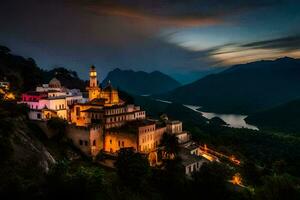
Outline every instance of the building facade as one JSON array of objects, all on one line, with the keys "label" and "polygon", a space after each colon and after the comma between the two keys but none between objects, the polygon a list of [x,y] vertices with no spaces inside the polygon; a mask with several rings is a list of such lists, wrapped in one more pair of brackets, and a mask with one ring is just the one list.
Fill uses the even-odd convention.
[{"label": "building facade", "polygon": [[89,73],[90,79],[87,89],[88,93],[88,99],[83,98],[82,93],[77,89],[69,89],[65,88],[61,85],[60,81],[54,78],[47,84],[36,87],[36,91],[28,92],[23,94],[21,103],[25,103],[30,109],[29,118],[35,120],[46,121],[53,117],[58,117],[67,120],[68,124],[66,134],[73,144],[85,154],[94,157],[101,151],[116,155],[121,148],[132,148],[136,151],[148,155],[150,164],[155,165],[158,161],[157,151],[164,133],[175,134],[180,145],[184,152],[189,152],[183,154],[183,164],[188,175],[195,171],[199,170],[203,161],[198,156],[197,147],[192,147],[189,133],[183,130],[181,121],[173,121],[166,118],[162,120],[157,120],[147,119],[146,112],[138,106],[131,104],[127,104],[119,98],[118,90],[114,89],[110,82],[103,88],[99,86],[98,82],[96,68],[92,66]]},{"label": "building facade", "polygon": [[27,93],[22,94],[22,101],[18,103],[26,104],[30,108],[29,115],[30,120],[46,120],[52,117],[58,117],[69,121],[69,107],[78,102],[85,102],[81,92],[76,89],[72,89],[72,90],[62,87],[60,81],[54,78],[48,84],[44,84],[41,86],[36,87],[36,91],[25,92]]}]

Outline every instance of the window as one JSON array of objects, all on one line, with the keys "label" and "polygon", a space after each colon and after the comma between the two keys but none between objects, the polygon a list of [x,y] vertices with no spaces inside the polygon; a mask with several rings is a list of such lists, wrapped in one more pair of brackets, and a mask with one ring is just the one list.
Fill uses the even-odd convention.
[{"label": "window", "polygon": [[88,141],[85,141],[85,146],[88,146]]},{"label": "window", "polygon": [[79,144],[82,145],[83,145],[83,141],[81,140],[79,140]]},{"label": "window", "polygon": [[80,107],[76,107],[76,116],[80,116]]},{"label": "window", "polygon": [[41,114],[39,112],[37,115],[37,119],[41,119]]},{"label": "window", "polygon": [[124,147],[124,141],[122,141],[122,147]]},{"label": "window", "polygon": [[121,146],[120,143],[122,142],[118,141],[118,146],[120,147]]},{"label": "window", "polygon": [[96,140],[93,140],[93,146],[96,146]]},{"label": "window", "polygon": [[110,144],[112,144],[112,140],[110,138]]}]

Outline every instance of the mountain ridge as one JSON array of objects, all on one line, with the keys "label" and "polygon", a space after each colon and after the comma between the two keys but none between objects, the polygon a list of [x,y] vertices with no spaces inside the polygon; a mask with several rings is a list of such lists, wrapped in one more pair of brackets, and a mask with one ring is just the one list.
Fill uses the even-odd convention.
[{"label": "mountain ridge", "polygon": [[245,120],[249,123],[251,123],[261,128],[274,130],[279,131],[287,132],[298,133],[300,132],[300,99],[298,99],[287,103],[268,109],[261,111],[258,112],[248,116]]},{"label": "mountain ridge", "polygon": [[166,92],[176,88],[182,85],[177,81],[171,77],[159,71],[148,72],[140,71],[128,70],[124,70],[117,68],[109,72],[107,76],[102,83],[104,85],[111,81],[114,86],[129,93],[137,95],[160,93]]},{"label": "mountain ridge", "polygon": [[260,110],[273,107],[300,97],[300,67],[300,59],[286,58],[287,57],[269,61],[258,61],[250,63],[237,65],[219,73],[209,75],[190,84],[184,85],[174,90],[158,96],[159,97],[170,101],[187,104],[202,106],[204,110],[212,112],[247,114],[256,112]]}]

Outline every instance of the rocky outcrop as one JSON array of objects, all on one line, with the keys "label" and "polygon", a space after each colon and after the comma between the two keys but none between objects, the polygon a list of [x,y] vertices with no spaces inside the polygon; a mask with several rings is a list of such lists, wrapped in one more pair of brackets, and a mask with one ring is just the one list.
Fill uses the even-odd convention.
[{"label": "rocky outcrop", "polygon": [[13,154],[11,159],[22,166],[28,164],[29,162],[32,164],[34,163],[36,168],[43,172],[47,173],[48,172],[51,165],[55,163],[55,159],[47,149],[27,126],[22,119],[18,119],[16,123],[16,127],[14,132],[11,136],[11,141],[13,149]]}]

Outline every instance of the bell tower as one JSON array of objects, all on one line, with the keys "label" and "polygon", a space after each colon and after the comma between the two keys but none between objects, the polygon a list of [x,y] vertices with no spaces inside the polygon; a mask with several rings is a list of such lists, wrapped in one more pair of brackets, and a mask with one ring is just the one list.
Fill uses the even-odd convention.
[{"label": "bell tower", "polygon": [[89,100],[92,100],[96,98],[99,98],[101,90],[100,89],[98,85],[97,77],[97,73],[95,67],[96,66],[91,66],[89,74],[90,79],[89,83],[89,87],[87,87],[87,89],[89,93]]},{"label": "bell tower", "polygon": [[98,87],[97,78],[97,73],[95,68],[96,67],[92,65],[90,69],[90,86],[89,86],[90,88],[97,87]]}]

